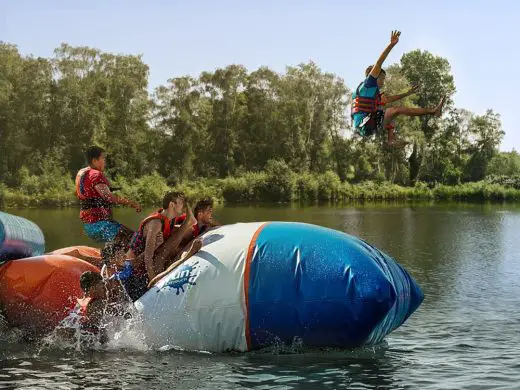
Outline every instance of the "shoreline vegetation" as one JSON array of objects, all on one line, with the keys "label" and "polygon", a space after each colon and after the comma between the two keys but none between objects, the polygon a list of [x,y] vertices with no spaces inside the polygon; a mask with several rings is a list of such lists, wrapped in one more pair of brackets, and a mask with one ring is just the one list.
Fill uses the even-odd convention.
[{"label": "shoreline vegetation", "polygon": [[[418,181],[414,186],[403,186],[383,181],[365,181],[357,183],[342,182],[335,172],[328,171],[323,174],[302,173],[298,174],[286,169],[283,163],[270,165],[270,170],[262,172],[250,172],[239,176],[220,179],[203,179],[172,185],[164,178],[156,173],[132,180],[119,177],[115,178],[112,183],[120,194],[137,200],[144,206],[159,206],[165,192],[172,189],[183,191],[191,202],[204,197],[209,197],[218,203],[300,202],[310,204],[322,203],[343,204],[366,201],[376,202],[397,201],[416,201],[513,202],[520,201],[520,177],[492,177],[482,181],[453,185],[438,184],[433,185]],[[78,207],[78,201],[75,195],[73,179],[66,175],[50,178],[45,175],[30,175],[22,169],[21,186],[15,189],[0,184],[0,209],[43,207]]]},{"label": "shoreline vegetation", "polygon": [[216,201],[232,203],[261,202],[344,203],[362,201],[452,200],[457,201],[520,201],[520,155],[515,151],[499,152],[504,135],[499,114],[490,109],[478,114],[456,107],[452,98],[456,88],[449,61],[426,51],[414,50],[404,54],[399,61],[386,67],[385,93],[396,96],[414,85],[422,86],[414,94],[401,100],[398,104],[410,107],[433,107],[444,96],[449,96],[441,117],[397,118],[398,137],[410,142],[406,148],[384,148],[384,132],[371,138],[356,136],[350,122],[351,92],[363,77],[364,68],[359,70],[359,78],[346,82],[337,75],[323,71],[312,61],[289,67],[281,73],[264,66],[251,71],[237,64],[202,72],[197,76],[175,76],[150,91],[149,86],[149,68],[139,55],[115,54],[87,47],[75,47],[64,43],[48,58],[22,54],[15,45],[0,42],[0,208],[77,206],[73,178],[85,163],[83,153],[88,146],[99,145],[107,151],[107,175],[120,194],[148,206],[157,206],[167,190],[181,190],[192,200],[209,196]]}]

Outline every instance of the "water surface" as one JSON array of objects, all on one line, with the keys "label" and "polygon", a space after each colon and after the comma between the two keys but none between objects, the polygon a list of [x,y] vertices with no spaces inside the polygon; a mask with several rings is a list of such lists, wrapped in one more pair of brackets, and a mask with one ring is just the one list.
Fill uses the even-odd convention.
[{"label": "water surface", "polygon": [[[176,388],[193,389],[197,388],[314,389],[322,388],[387,389],[519,389],[520,382],[520,207],[513,205],[379,205],[342,207],[308,207],[263,205],[216,208],[216,217],[223,223],[269,220],[300,221],[326,226],[359,236],[396,258],[416,279],[425,293],[424,303],[404,325],[387,337],[386,342],[377,347],[351,351],[272,350],[241,354],[214,355],[194,352],[144,350],[141,340],[111,347],[108,351],[76,352],[53,348],[41,349],[34,345],[3,340],[0,344],[0,388]],[[46,236],[48,250],[75,244],[93,245],[83,234],[76,209],[50,210],[9,210],[9,212],[30,218],[41,226]],[[116,210],[116,218],[134,229],[142,216],[131,210]]]}]

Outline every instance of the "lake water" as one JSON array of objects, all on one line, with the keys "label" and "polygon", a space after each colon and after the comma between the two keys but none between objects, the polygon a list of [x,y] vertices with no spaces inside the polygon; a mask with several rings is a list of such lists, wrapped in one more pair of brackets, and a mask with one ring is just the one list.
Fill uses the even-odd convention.
[{"label": "lake water", "polygon": [[[424,303],[405,324],[387,337],[386,342],[376,347],[350,351],[274,350],[240,354],[212,354],[192,352],[145,350],[139,339],[104,350],[79,352],[16,342],[16,337],[6,336],[0,343],[0,388],[43,388],[62,389],[85,388],[137,388],[229,389],[238,388],[271,389],[308,389],[331,388],[370,389],[520,389],[520,207],[515,205],[379,205],[340,207],[304,207],[263,205],[247,207],[231,206],[214,210],[216,217],[223,223],[269,220],[300,221],[326,226],[359,236],[392,256],[412,274],[425,293]],[[76,244],[93,244],[83,235],[76,209],[58,210],[7,210],[37,222],[45,232],[48,250]],[[143,215],[138,215],[132,210],[116,210],[116,218],[134,229]]]}]

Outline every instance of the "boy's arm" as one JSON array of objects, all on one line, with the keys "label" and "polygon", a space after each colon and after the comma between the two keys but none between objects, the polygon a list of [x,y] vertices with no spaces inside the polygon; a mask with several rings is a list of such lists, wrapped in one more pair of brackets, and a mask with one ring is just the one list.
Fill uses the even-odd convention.
[{"label": "boy's arm", "polygon": [[96,300],[88,305],[87,310],[87,317],[89,322],[89,326],[96,327],[99,331],[99,339],[100,343],[104,344],[104,343],[108,342],[108,336],[105,329],[101,326],[105,308],[105,302],[101,300]]},{"label": "boy's arm", "polygon": [[373,67],[370,73],[370,75],[376,78],[379,76],[383,62],[385,61],[388,55],[393,48],[398,42],[399,41],[400,33],[399,31],[392,31],[391,35],[391,39],[390,43],[382,53]]},{"label": "boy's arm", "polygon": [[413,86],[409,91],[396,95],[391,96],[387,96],[386,99],[385,104],[391,103],[397,101],[413,94],[418,90],[418,86]]},{"label": "boy's arm", "polygon": [[161,231],[161,222],[158,220],[152,220],[147,223],[144,228],[145,243],[144,256],[144,261],[148,276],[150,280],[161,270],[156,270],[156,266],[154,262],[154,255],[157,248],[157,236]]},{"label": "boy's arm", "polygon": [[148,289],[152,288],[158,281],[176,267],[173,266],[178,264],[174,263],[173,264],[169,266],[166,270],[158,274],[152,279],[150,281],[147,286]]},{"label": "boy's arm", "polygon": [[126,205],[136,209],[137,213],[141,211],[141,207],[138,203],[116,195],[111,192],[109,186],[105,184],[101,183],[94,186],[95,189],[102,198],[111,203],[115,204]]},{"label": "boy's arm", "polygon": [[152,279],[150,281],[148,285],[148,289],[152,288],[156,283],[166,275],[172,271],[187,260],[187,257],[176,261],[172,264],[164,271],[158,274]]}]

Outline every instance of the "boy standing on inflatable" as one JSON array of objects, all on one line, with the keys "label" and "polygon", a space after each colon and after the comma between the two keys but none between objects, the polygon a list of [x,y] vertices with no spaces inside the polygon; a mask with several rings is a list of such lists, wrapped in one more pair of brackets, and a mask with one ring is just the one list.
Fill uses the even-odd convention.
[{"label": "boy standing on inflatable", "polygon": [[75,180],[76,188],[76,194],[80,201],[80,218],[84,225],[84,230],[87,236],[99,242],[120,241],[126,245],[134,232],[113,219],[112,214],[112,205],[117,204],[130,206],[140,213],[141,207],[138,203],[113,194],[110,190],[109,186],[110,184],[103,172],[105,168],[105,151],[101,148],[96,146],[92,146],[87,149],[86,155],[88,166],[80,170],[77,175]]},{"label": "boy standing on inflatable", "polygon": [[391,107],[384,109],[385,104],[394,102],[412,94],[418,89],[414,87],[407,92],[398,95],[385,97],[380,91],[384,85],[386,73],[382,68],[383,63],[394,46],[398,43],[400,35],[400,31],[392,31],[390,43],[380,56],[375,65],[368,67],[365,72],[365,79],[357,88],[352,97],[352,108],[351,112],[354,128],[363,137],[370,136],[377,133],[384,127],[388,131],[387,146],[403,146],[407,143],[402,140],[396,140],[394,136],[395,132],[394,120],[400,115],[411,116],[434,115],[440,115],[445,100],[444,96],[435,108],[423,108]]}]

